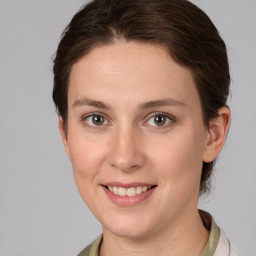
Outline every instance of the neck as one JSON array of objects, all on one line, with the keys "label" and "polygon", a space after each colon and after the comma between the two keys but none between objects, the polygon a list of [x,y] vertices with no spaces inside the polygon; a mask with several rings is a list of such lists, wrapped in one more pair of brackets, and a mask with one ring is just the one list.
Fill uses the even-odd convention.
[{"label": "neck", "polygon": [[100,256],[117,256],[121,255],[126,256],[130,255],[137,256],[146,255],[151,256],[155,255],[162,256],[164,255],[181,256],[185,255],[196,256],[200,255],[207,242],[209,237],[209,233],[203,225],[201,218],[197,210],[191,215],[190,213],[189,217],[183,218],[178,221],[176,219],[175,224],[171,223],[153,233],[149,236],[135,239],[117,236],[110,231],[103,228],[103,242],[100,251]]}]

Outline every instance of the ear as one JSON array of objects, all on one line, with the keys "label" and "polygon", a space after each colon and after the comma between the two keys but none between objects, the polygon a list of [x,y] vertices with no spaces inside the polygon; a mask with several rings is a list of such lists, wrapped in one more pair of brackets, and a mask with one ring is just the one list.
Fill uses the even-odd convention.
[{"label": "ear", "polygon": [[231,119],[231,115],[230,111],[228,107],[221,107],[218,111],[219,115],[215,118],[210,121],[208,129],[208,133],[206,145],[203,156],[203,161],[206,162],[210,162],[212,161],[218,156],[222,149],[230,126]]},{"label": "ear", "polygon": [[64,146],[66,153],[70,159],[69,149],[68,145],[67,134],[66,134],[63,122],[63,120],[60,116],[59,119],[58,125],[59,131],[61,135]]}]

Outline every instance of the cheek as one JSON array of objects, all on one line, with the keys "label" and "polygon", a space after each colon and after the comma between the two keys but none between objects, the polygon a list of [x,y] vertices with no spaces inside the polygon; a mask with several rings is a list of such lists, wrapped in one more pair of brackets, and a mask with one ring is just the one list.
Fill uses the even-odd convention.
[{"label": "cheek", "polygon": [[76,132],[72,133],[70,131],[69,141],[70,161],[71,159],[73,169],[74,177],[78,190],[82,198],[88,207],[93,210],[95,206],[92,198],[95,198],[95,193],[97,193],[98,176],[100,172],[102,163],[104,162],[105,156],[105,143],[100,140],[95,141],[94,139],[84,135],[84,133],[79,133],[76,129]]},{"label": "cheek", "polygon": [[155,149],[151,153],[152,157],[154,160],[155,169],[158,173],[158,175],[162,176],[164,182],[168,182],[169,185],[176,187],[181,184],[187,184],[197,186],[200,180],[201,175],[202,163],[203,145],[202,133],[201,136],[198,132],[192,130],[180,131],[180,133],[175,133],[173,136],[158,143],[162,147],[148,146]]},{"label": "cheek", "polygon": [[70,157],[72,164],[75,178],[82,178],[80,179],[92,178],[96,175],[100,168],[99,167],[104,160],[105,156],[105,145],[104,140],[96,140],[91,137],[86,136],[83,132],[79,132],[79,129],[72,133],[72,129],[70,129],[70,134],[68,143],[69,147]]}]

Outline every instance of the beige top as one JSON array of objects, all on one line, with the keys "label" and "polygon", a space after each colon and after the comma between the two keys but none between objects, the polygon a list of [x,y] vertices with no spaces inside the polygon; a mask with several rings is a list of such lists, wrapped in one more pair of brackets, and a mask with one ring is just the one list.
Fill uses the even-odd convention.
[{"label": "beige top", "polygon": [[[223,231],[217,226],[212,217],[209,213],[205,212],[206,211],[199,210],[200,215],[204,225],[210,232],[209,240],[208,241],[205,247],[200,256],[239,256],[234,250],[231,246],[229,241],[227,237]],[[88,246],[82,251],[80,252],[78,256],[98,256],[99,254],[99,250],[103,239],[103,235],[101,234],[93,243]]]}]

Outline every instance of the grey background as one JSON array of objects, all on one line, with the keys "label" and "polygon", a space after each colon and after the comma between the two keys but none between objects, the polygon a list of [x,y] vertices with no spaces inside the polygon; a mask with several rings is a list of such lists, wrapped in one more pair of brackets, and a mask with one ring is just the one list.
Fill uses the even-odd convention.
[{"label": "grey background", "polygon": [[[52,66],[51,57],[55,52],[61,32],[84,1],[78,0],[41,1],[25,0],[0,0],[0,256],[28,256],[75,255],[101,232],[100,226],[81,200],[74,181],[70,162],[65,154],[57,128],[57,118],[51,98],[52,82]],[[194,0],[212,19],[222,35],[228,47],[232,79],[232,95],[229,100],[232,112],[232,124],[225,147],[219,159],[215,173],[215,188],[212,195],[199,202],[200,207],[210,211],[217,222],[241,251],[242,255],[255,256],[256,204],[256,174],[254,165],[255,161],[256,125],[255,111],[256,79],[256,0]]]}]

